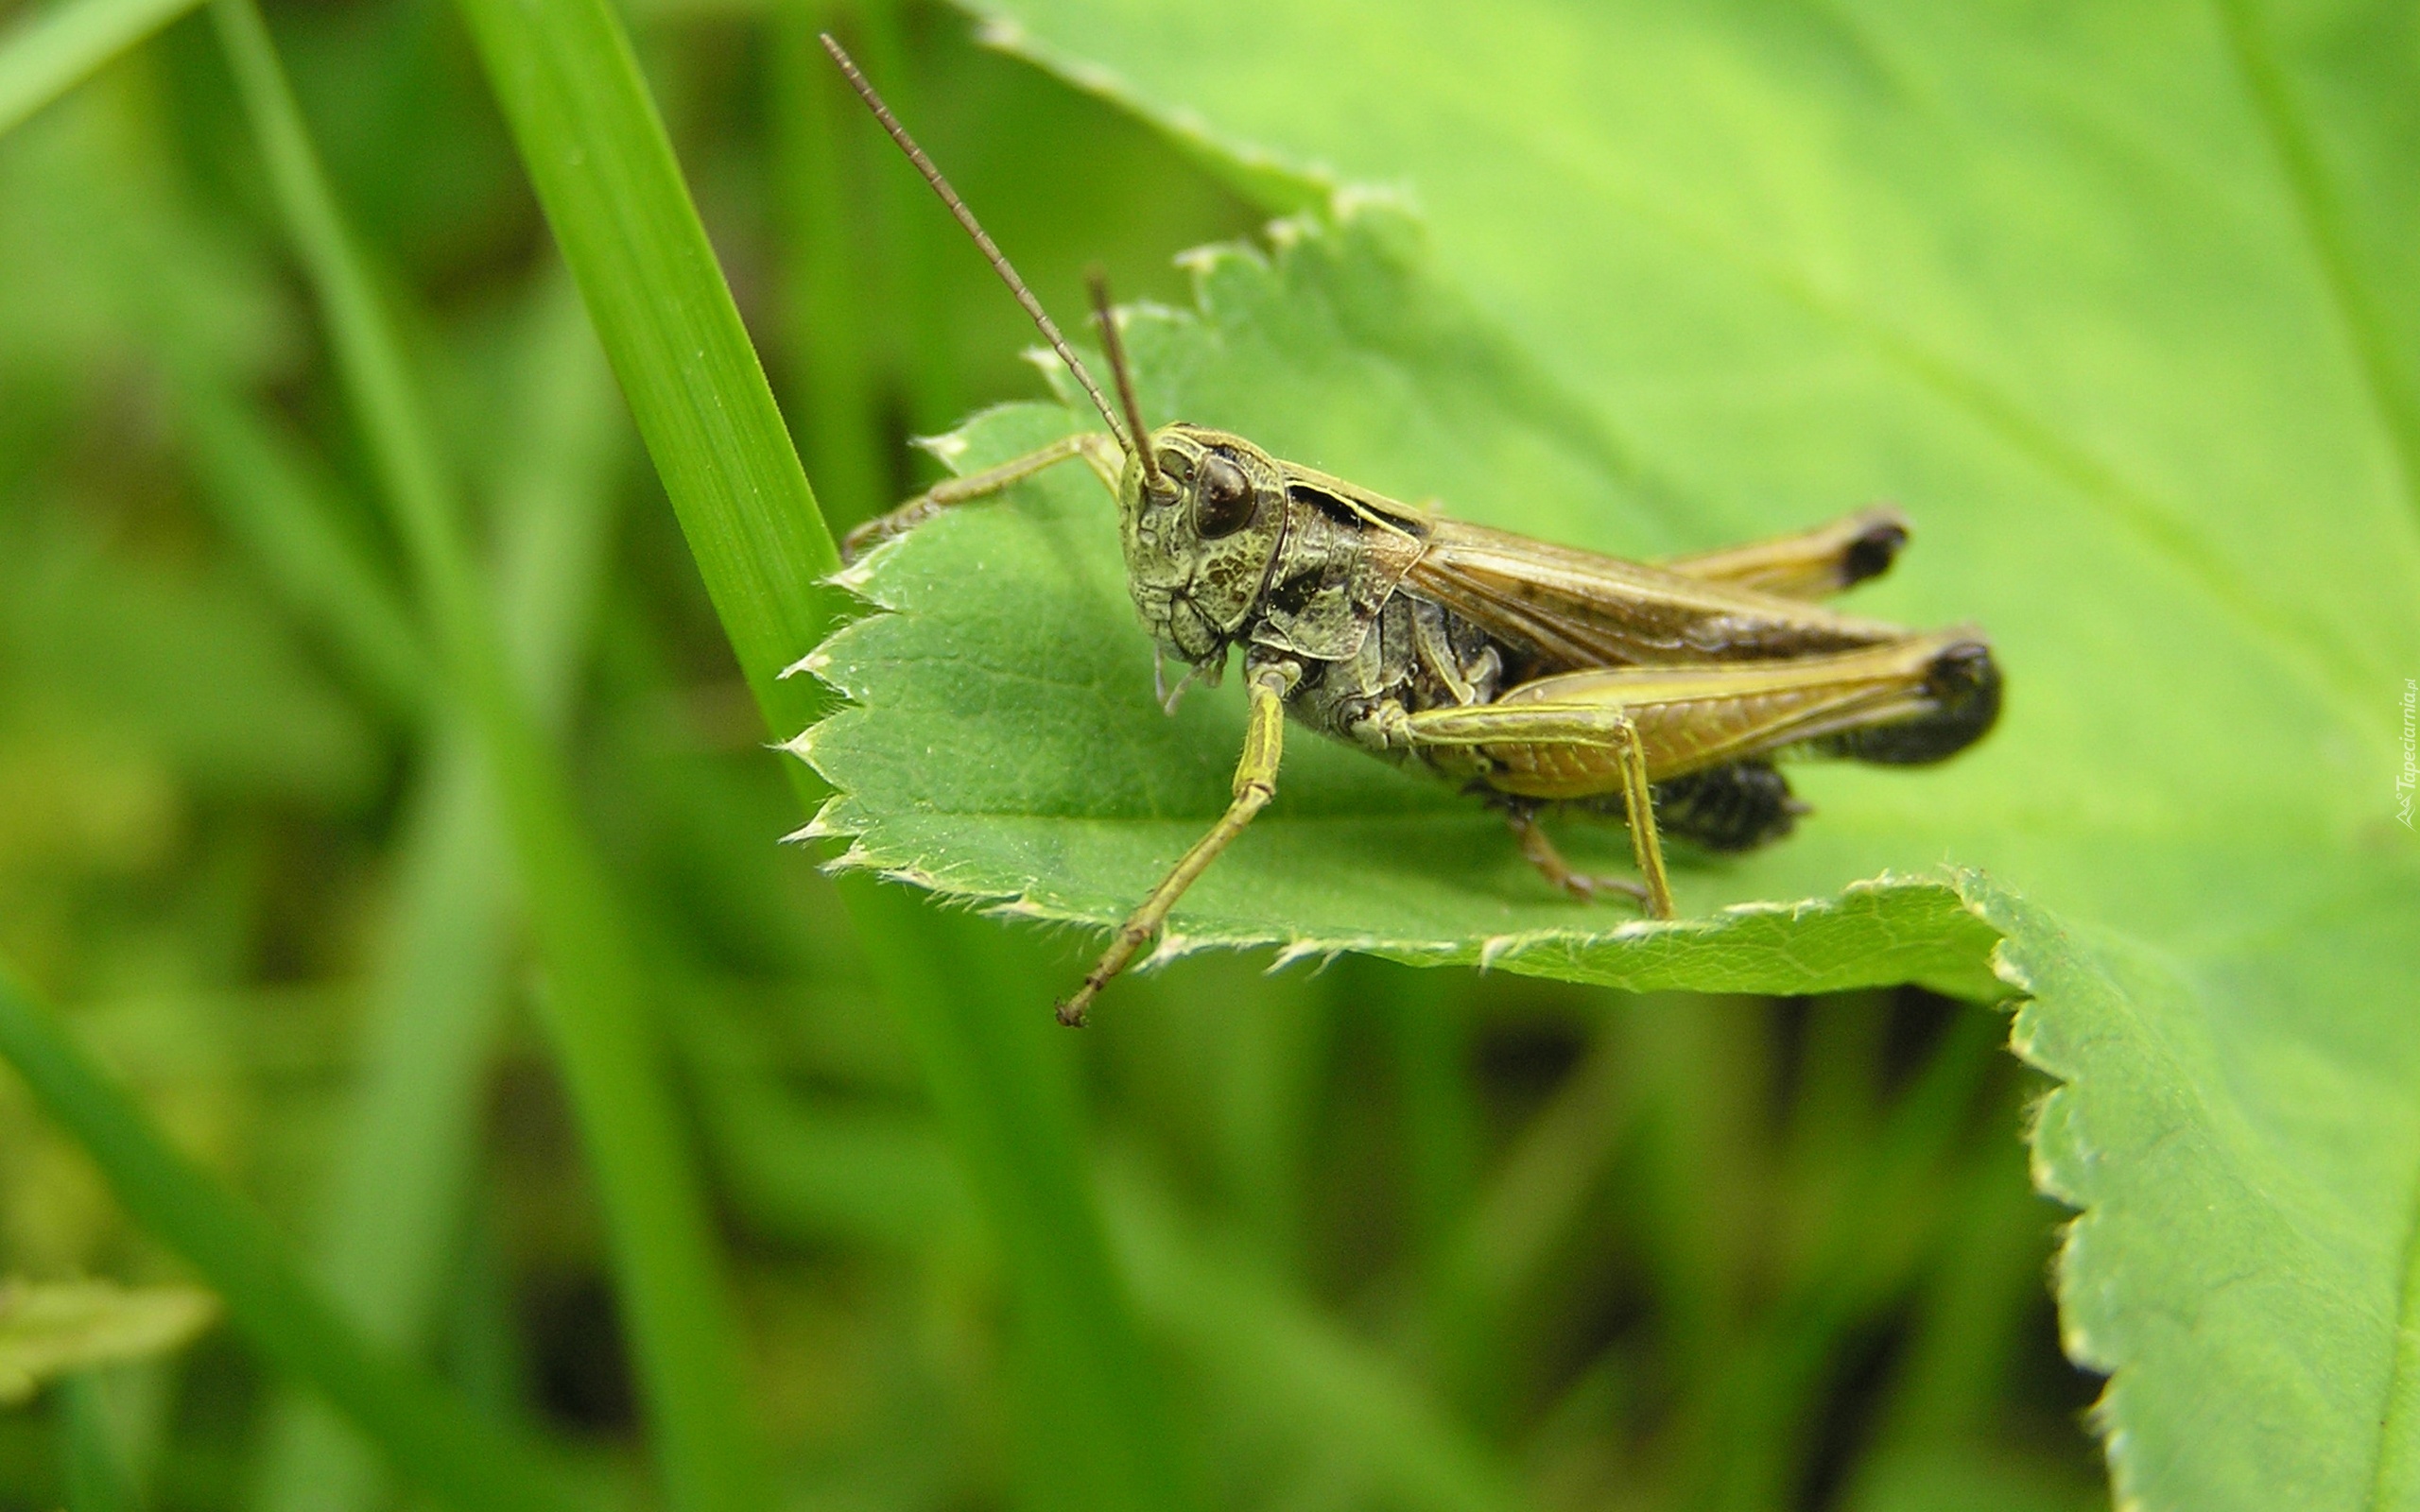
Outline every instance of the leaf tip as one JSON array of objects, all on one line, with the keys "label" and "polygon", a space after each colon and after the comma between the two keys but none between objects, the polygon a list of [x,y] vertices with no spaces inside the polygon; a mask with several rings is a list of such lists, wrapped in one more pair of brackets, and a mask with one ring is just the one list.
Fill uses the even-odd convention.
[{"label": "leaf tip", "polygon": [[956,471],[968,451],[971,444],[962,428],[933,436],[910,438],[909,445],[924,452]]},{"label": "leaf tip", "polygon": [[771,748],[784,752],[805,763],[811,767],[813,764],[812,753],[817,726],[810,726],[785,741],[773,743]]},{"label": "leaf tip", "polygon": [[[851,844],[839,854],[825,862],[820,869],[827,874],[835,874],[855,870],[876,869],[877,864],[873,853],[861,840],[853,836]],[[890,876],[889,871],[878,871],[878,875]]]},{"label": "leaf tip", "polygon": [[807,823],[783,836],[782,841],[786,844],[800,844],[823,839],[854,835],[857,832],[841,822],[838,813],[841,802],[839,794],[826,799]]},{"label": "leaf tip", "polygon": [[[871,586],[876,568],[896,545],[896,538],[880,543],[824,580],[828,586],[838,588],[862,598],[872,599]],[[821,670],[812,664],[820,654],[820,648],[787,668],[781,674],[784,678],[803,669],[820,677]]]}]

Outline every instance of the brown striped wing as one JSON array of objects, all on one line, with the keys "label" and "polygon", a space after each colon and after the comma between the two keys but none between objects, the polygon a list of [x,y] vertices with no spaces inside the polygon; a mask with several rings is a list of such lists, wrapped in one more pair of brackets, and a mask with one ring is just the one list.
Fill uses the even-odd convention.
[{"label": "brown striped wing", "polygon": [[1426,548],[1402,585],[1535,655],[1534,674],[1608,666],[1749,662],[1850,650],[1902,640],[1910,632],[1889,623],[1834,613],[1798,601],[1442,517],[1424,517],[1412,527],[1426,536]]}]

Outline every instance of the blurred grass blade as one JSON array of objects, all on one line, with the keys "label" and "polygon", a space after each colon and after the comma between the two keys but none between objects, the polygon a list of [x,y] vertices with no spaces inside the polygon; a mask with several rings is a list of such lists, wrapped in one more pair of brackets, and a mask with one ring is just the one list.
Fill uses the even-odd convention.
[{"label": "blurred grass blade", "polygon": [[746,1412],[735,1333],[705,1210],[651,1038],[631,940],[555,761],[510,675],[494,616],[469,559],[450,479],[427,432],[400,348],[338,211],[264,23],[251,0],[214,0],[213,12],[297,250],[321,304],[333,348],[428,615],[497,784],[547,982],[546,1018],[603,1200],[620,1291],[667,1502],[685,1512],[761,1507],[769,1498]]},{"label": "blurred grass blade", "polygon": [[[965,412],[961,380],[951,352],[950,309],[944,293],[942,254],[964,255],[959,230],[936,212],[921,178],[884,143],[873,122],[851,112],[859,141],[874,146],[878,166],[873,180],[877,212],[873,226],[858,223],[861,236],[878,226],[883,301],[892,327],[888,338],[905,384],[910,427],[917,434],[940,434]],[[892,110],[908,122],[927,119],[919,52],[910,46],[899,0],[871,0],[849,8],[863,65],[880,84]]]},{"label": "blurred grass blade", "polygon": [[[1517,1299],[1531,1287],[1558,1246],[1568,1244],[1639,1109],[1633,1068],[1617,1035],[1600,1028],[1587,1053],[1512,1143],[1439,1254],[1433,1281],[1435,1352],[1459,1399],[1469,1403],[1496,1402],[1503,1399],[1505,1353],[1498,1346]],[[1622,1011],[1703,1011],[1703,1005],[1630,1005]]]},{"label": "blurred grass blade", "polygon": [[[463,0],[488,69],[558,240],[582,291],[748,682],[775,732],[800,730],[821,700],[805,679],[779,680],[828,628],[831,600],[819,583],[838,567],[837,555],[614,13],[600,0]],[[1043,1013],[1025,1022],[966,983],[985,976],[938,973],[936,946],[953,927],[886,889],[855,885],[844,891],[888,996],[917,1039],[936,1097],[1010,1261],[1035,1442],[1022,1444],[1021,1467],[1046,1498],[1080,1506],[1157,1508],[1185,1503],[1171,1432],[1110,1260],[1076,1139],[1072,1106],[1036,1082],[1052,1068],[1031,1037],[1052,1033]]]},{"label": "blurred grass blade", "polygon": [[1996,1010],[1962,1005],[1924,1068],[1869,1140],[1827,1166],[1823,1178],[1834,1193],[1777,1280],[1779,1301],[1751,1336],[1723,1351],[1725,1378],[1708,1397],[1715,1419],[1697,1438],[1697,1484],[1706,1492],[1703,1504],[1736,1506],[1780,1505],[1818,1425],[1814,1418],[1824,1371],[1841,1337],[1861,1324],[1872,1324],[1898,1294],[1947,1218],[1943,1190],[1952,1177],[1956,1147],[1972,1124],[1977,1091],[2004,1041],[2003,1018]]},{"label": "blurred grass blade", "polygon": [[1218,1382],[1225,1398],[1268,1418],[1316,1452],[1340,1458],[1380,1493],[1368,1499],[1380,1504],[1448,1512],[1507,1512],[1528,1505],[1508,1471],[1465,1426],[1425,1397],[1397,1362],[1356,1339],[1321,1310],[1270,1276],[1247,1254],[1194,1240],[1145,1182],[1125,1173],[1111,1184],[1117,1246],[1150,1316]]},{"label": "blurred grass blade", "polygon": [[[2058,1214],[2050,1201],[2032,1190],[2020,1148],[1994,1141],[1972,1154],[1949,1207],[1945,1234],[1916,1304],[1913,1331],[1876,1434],[1878,1460],[1891,1451],[1912,1453],[1926,1444],[1980,1439],[1990,1427],[2003,1383],[2019,1356],[2025,1314],[2036,1302],[2036,1288]],[[2020,1104],[2017,1087],[2003,1092],[2004,1104]]]},{"label": "blurred grass blade", "polygon": [[5,134],[125,51],[196,6],[199,0],[69,0],[63,4],[20,13],[0,30],[0,136]]},{"label": "blurred grass blade", "polygon": [[82,1143],[133,1217],[182,1256],[218,1292],[233,1324],[268,1360],[318,1386],[385,1450],[403,1472],[457,1507],[504,1512],[571,1506],[532,1453],[465,1413],[426,1378],[378,1352],[338,1314],[325,1295],[293,1265],[261,1219],[172,1148],[141,1111],[75,1047],[6,967],[0,967],[0,1053],[14,1065],[43,1107]]},{"label": "blurred grass blade", "polygon": [[1069,1038],[1050,1019],[1044,987],[1011,959],[1017,944],[986,921],[937,915],[905,890],[851,876],[841,884],[860,928],[870,936],[869,961],[919,1048],[934,1099],[1006,1260],[1027,1380],[1015,1383],[1014,1442],[1028,1500],[1053,1506],[1161,1512],[1191,1505],[1160,1392],[1112,1257],[1080,1143]]},{"label": "blurred grass blade", "polygon": [[859,235],[868,221],[851,171],[859,166],[848,152],[856,106],[816,39],[831,8],[809,0],[781,0],[772,16],[771,81],[775,146],[788,216],[784,273],[794,361],[792,413],[802,417],[803,449],[816,471],[818,498],[831,522],[844,526],[889,507],[865,287],[868,259]]},{"label": "blurred grass blade", "polygon": [[926,1113],[800,1097],[782,1084],[771,1067],[703,1027],[711,1022],[699,1015],[687,1024],[701,1096],[700,1119],[724,1188],[756,1228],[804,1246],[840,1240],[892,1249],[901,1254],[965,1252],[979,1244],[980,1230],[965,1176],[934,1123]]},{"label": "blurred grass blade", "polygon": [[393,714],[422,714],[431,699],[429,657],[422,635],[389,578],[379,571],[363,546],[339,528],[329,480],[317,474],[312,460],[294,438],[231,390],[223,376],[180,374],[181,404],[194,466],[203,481],[214,518],[239,542],[296,616],[325,640],[342,665]]},{"label": "blurred grass blade", "polygon": [[112,1433],[103,1379],[98,1371],[83,1370],[60,1380],[55,1393],[66,1512],[135,1512],[142,1505],[132,1476]]},{"label": "blurred grass blade", "polygon": [[[422,1344],[475,1156],[482,1069],[504,1006],[513,932],[507,896],[510,864],[479,752],[468,730],[457,726],[435,733],[406,820],[384,957],[369,987],[362,1068],[330,1176],[327,1218],[315,1269],[352,1320],[389,1348],[410,1350]],[[337,1512],[364,1505],[375,1492],[375,1468],[313,1400],[295,1400],[279,1414],[270,1432],[259,1505],[300,1512]]]},{"label": "blurred grass blade", "polygon": [[[386,1343],[408,1349],[427,1336],[475,1166],[479,1099],[512,968],[513,913],[506,850],[492,790],[470,731],[450,721],[433,730],[398,868],[401,879],[379,972],[372,984],[363,1064],[332,1179],[319,1272],[355,1320]],[[612,517],[611,470],[620,452],[609,380],[572,289],[561,279],[540,285],[530,347],[508,428],[527,449],[501,494],[498,611],[527,693],[550,726],[559,724],[579,664]],[[342,1512],[372,1501],[375,1468],[318,1402],[296,1400],[274,1428],[261,1505],[299,1512]]]}]

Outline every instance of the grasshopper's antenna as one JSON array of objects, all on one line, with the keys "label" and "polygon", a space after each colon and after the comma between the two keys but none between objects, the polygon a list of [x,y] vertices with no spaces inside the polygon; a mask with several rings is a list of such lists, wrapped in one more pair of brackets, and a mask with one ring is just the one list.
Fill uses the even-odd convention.
[{"label": "grasshopper's antenna", "polygon": [[1116,441],[1131,455],[1143,455],[1146,450],[1138,445],[1139,436],[1130,438],[1103,393],[1044,309],[949,182],[888,108],[877,92],[832,34],[822,33],[821,43],[877,120],[975,242],[980,251],[1091,398]]},{"label": "grasshopper's antenna", "polygon": [[1164,482],[1149,439],[1150,433],[1145,423],[1109,293],[1105,273],[1097,266],[1087,270],[1087,281],[1096,318],[1124,412],[1129,433],[1138,440],[1134,454],[1140,463],[1146,485],[1153,492],[1163,491]]}]

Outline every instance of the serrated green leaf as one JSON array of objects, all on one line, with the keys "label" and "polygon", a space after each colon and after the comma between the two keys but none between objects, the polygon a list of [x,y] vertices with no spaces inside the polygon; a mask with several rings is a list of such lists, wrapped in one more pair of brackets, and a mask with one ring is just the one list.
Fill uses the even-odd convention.
[{"label": "serrated green leaf", "polygon": [[[1393,334],[1435,329],[1436,298],[1271,296],[1284,319],[1228,323],[1214,304],[1203,339],[1143,352],[1157,399],[1381,489],[1531,532],[1632,554],[1740,539],[1889,496],[1910,509],[1918,548],[1858,607],[1916,624],[1974,618],[1991,630],[2012,681],[2008,718],[1984,747],[1935,772],[1809,771],[1818,814],[1786,848],[1683,879],[1683,907],[1835,894],[1850,879],[1951,859],[2022,889],[2028,903],[1964,875],[1952,885],[2007,936],[2005,965],[2036,988],[2019,1042],[2066,1081],[2042,1117],[2038,1169],[2086,1212],[2060,1276],[2071,1349],[2116,1378],[2103,1416],[2121,1503],[2153,1508],[2407,1505],[2420,1496],[2420,1352],[2411,1340],[2420,1035],[2407,1009],[2420,971],[2420,854],[2397,816],[2404,695],[2420,674],[2420,355],[2411,16],[2352,4],[1941,8],[1882,0],[1808,12],[1674,5],[1429,7],[1390,14],[1268,3],[1176,11],[1102,0],[1026,0],[995,35],[1247,174],[1409,185],[1435,233],[1432,284],[1477,301],[1545,378]],[[1234,712],[1148,739],[1149,720],[1096,717],[1140,663],[1058,638],[1108,631],[1115,591],[1075,531],[1075,478],[1033,490],[1014,507],[1061,531],[1019,548],[1105,606],[1080,626],[1001,593],[1041,628],[1023,662],[942,649],[895,676],[952,686],[957,724],[1023,735],[1011,758],[931,721],[903,729],[894,758],[938,753],[946,783],[989,762],[1060,808],[973,821],[929,784],[873,812],[870,785],[832,809],[869,864],[1093,919],[1148,872],[1112,836],[1205,815],[1233,747]],[[1300,740],[1270,833],[1177,924],[1199,938],[1286,937],[1305,907],[1323,928],[1400,875],[1476,877],[1478,829],[1370,818],[1386,774],[1347,776]],[[998,512],[950,523],[865,575],[875,596],[904,590],[928,550],[966,624],[1017,559]],[[1279,863],[1288,798],[1418,856],[1299,875]],[[816,760],[889,777],[861,748],[893,690],[816,733]],[[1025,686],[1065,673],[1070,718],[1012,724]],[[895,635],[874,620],[834,645],[833,667]],[[994,529],[1003,552],[950,550],[944,530]]]},{"label": "serrated green leaf", "polygon": [[[797,746],[838,793],[818,823],[854,842],[841,861],[1049,921],[1115,922],[1223,809],[1243,720],[1236,688],[1193,693],[1172,720],[1155,703],[1151,655],[1125,593],[1112,501],[1087,472],[1067,466],[994,505],[959,510],[873,558],[844,579],[881,610],[831,639],[806,664],[853,701]],[[1924,878],[1940,850],[1848,816],[1822,841],[1743,865],[1683,859],[1676,883],[1688,921],[1652,926],[1624,909],[1580,907],[1544,887],[1490,812],[1448,787],[1298,730],[1289,745],[1278,801],[1184,900],[1167,948],[1274,944],[1296,955],[1358,950],[1427,964],[1472,963],[1640,989],[1808,992],[1913,979],[1974,996],[1996,994],[1983,964],[1994,936],[1965,913],[1946,874]],[[1337,219],[1290,221],[1270,259],[1235,249],[1201,260],[1197,312],[1148,311],[1131,330],[1148,411],[1233,426],[1288,456],[1410,493],[1414,478],[1499,506],[1482,516],[1573,538],[1625,495],[1610,443],[1422,274],[1418,227],[1397,207],[1348,204]],[[1073,410],[1028,404],[983,415],[944,448],[954,468],[986,467],[1070,429]],[[1569,835],[1572,853],[1611,870],[1628,865],[1620,830],[1583,825]]]},{"label": "serrated green leaf", "polygon": [[25,1400],[43,1381],[58,1374],[164,1353],[180,1348],[217,1317],[217,1300],[209,1293],[182,1285],[127,1289],[106,1281],[74,1281],[40,1284],[0,1283],[0,1404]]}]

